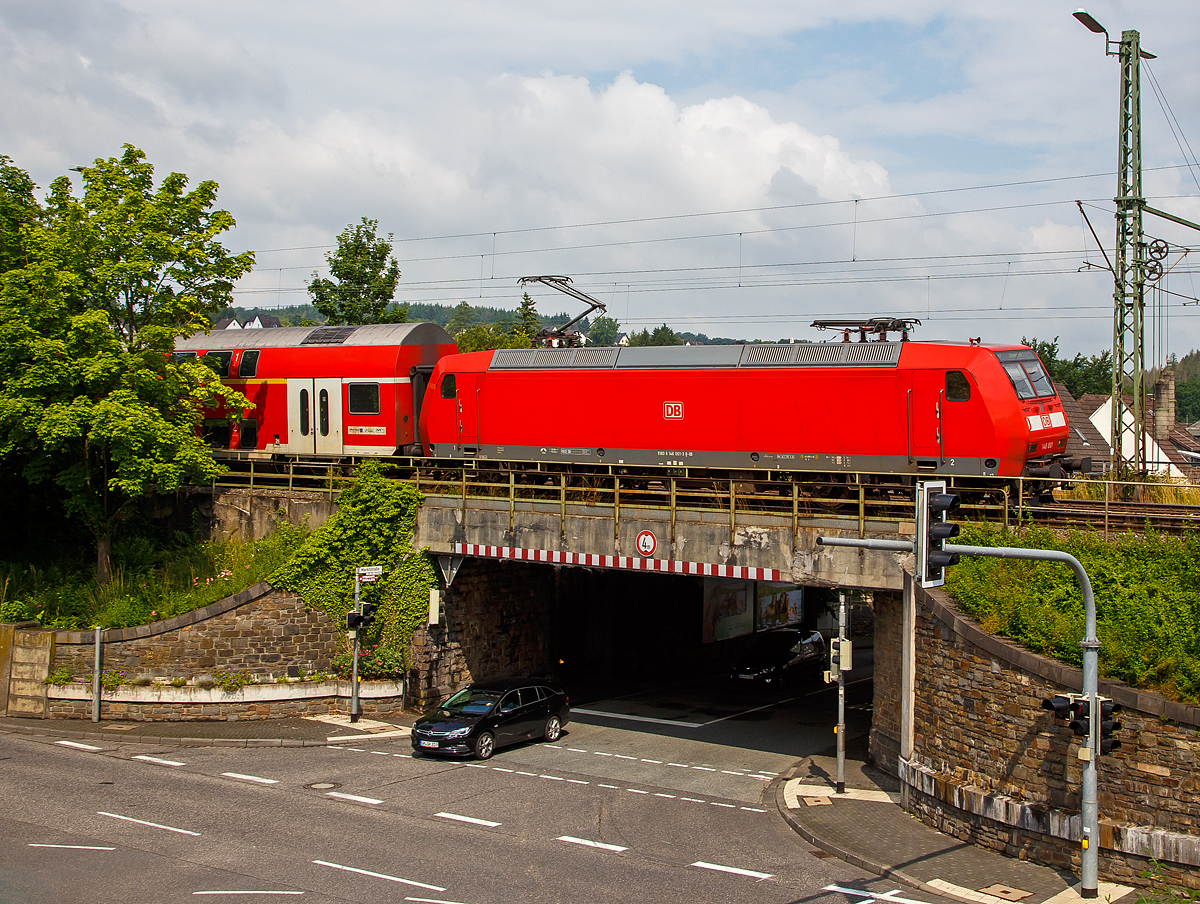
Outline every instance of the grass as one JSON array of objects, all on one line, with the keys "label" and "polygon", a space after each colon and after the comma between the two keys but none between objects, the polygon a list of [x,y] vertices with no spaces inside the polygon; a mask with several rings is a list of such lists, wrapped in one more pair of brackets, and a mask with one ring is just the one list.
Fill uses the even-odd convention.
[{"label": "grass", "polygon": [[119,628],[145,624],[183,614],[229,596],[267,578],[289,559],[306,537],[306,531],[283,521],[269,537],[250,543],[227,540],[188,544],[164,550],[138,538],[114,546],[112,581],[97,589],[91,570],[68,570],[54,565],[42,569],[0,562],[0,618],[7,620],[35,619],[45,626],[58,629]]}]

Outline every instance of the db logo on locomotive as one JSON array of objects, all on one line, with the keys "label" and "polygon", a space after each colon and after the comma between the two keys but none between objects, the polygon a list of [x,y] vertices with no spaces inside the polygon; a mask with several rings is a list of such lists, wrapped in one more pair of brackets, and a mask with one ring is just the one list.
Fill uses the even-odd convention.
[{"label": "db logo on locomotive", "polygon": [[684,407],[682,402],[663,402],[663,413],[664,419],[684,419]]}]

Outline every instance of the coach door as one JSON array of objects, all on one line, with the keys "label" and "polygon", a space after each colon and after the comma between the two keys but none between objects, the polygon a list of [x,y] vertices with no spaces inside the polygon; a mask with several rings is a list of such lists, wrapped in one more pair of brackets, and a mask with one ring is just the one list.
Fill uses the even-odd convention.
[{"label": "coach door", "polygon": [[288,379],[289,419],[289,433],[288,452],[300,454],[342,454],[342,394],[341,379]]},{"label": "coach door", "polygon": [[935,470],[943,464],[944,452],[943,418],[945,406],[944,391],[944,371],[913,371],[909,405],[910,457],[917,470]]}]

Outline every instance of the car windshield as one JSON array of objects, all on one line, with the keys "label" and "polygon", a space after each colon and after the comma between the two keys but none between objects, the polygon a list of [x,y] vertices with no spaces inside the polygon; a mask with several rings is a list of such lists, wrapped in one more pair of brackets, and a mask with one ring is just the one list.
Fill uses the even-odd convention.
[{"label": "car windshield", "polygon": [[780,652],[788,649],[800,640],[799,634],[790,633],[780,633],[778,634],[763,634],[757,640],[755,646],[756,652],[771,653]]},{"label": "car windshield", "polygon": [[470,715],[481,715],[487,713],[499,699],[499,693],[467,688],[457,693],[441,705],[440,709],[455,713],[460,713]]}]

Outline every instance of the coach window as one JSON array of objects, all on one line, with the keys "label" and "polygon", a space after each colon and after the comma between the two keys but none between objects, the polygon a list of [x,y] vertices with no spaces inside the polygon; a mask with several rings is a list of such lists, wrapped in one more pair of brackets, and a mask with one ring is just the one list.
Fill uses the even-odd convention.
[{"label": "coach window", "polygon": [[181,352],[177,351],[170,354],[170,360],[175,363],[179,363],[185,360],[197,358],[197,353],[193,351],[189,351]]},{"label": "coach window", "polygon": [[308,436],[310,432],[310,398],[308,389],[301,389],[299,396],[299,410],[300,432],[302,436]]},{"label": "coach window", "polygon": [[260,351],[255,349],[253,350],[246,350],[242,354],[238,369],[238,376],[241,378],[252,378],[256,376],[256,372]]},{"label": "coach window", "polygon": [[965,375],[959,371],[947,371],[945,379],[945,396],[948,401],[969,401],[971,396],[970,385]]},{"label": "coach window", "polygon": [[327,390],[321,389],[319,396],[319,420],[320,432],[322,436],[329,436],[329,395]]},{"label": "coach window", "polygon": [[350,414],[376,415],[380,413],[380,387],[378,383],[350,383],[347,388],[348,398],[348,410]]},{"label": "coach window", "polygon": [[257,448],[258,443],[257,438],[257,420],[252,418],[246,418],[241,421],[239,439],[239,448],[252,450]]},{"label": "coach window", "polygon": [[440,387],[440,394],[443,399],[451,399],[456,397],[456,382],[454,373],[444,374]]},{"label": "coach window", "polygon": [[211,366],[221,378],[228,378],[231,359],[232,355],[232,351],[212,351],[207,353],[203,356],[203,360]]}]

